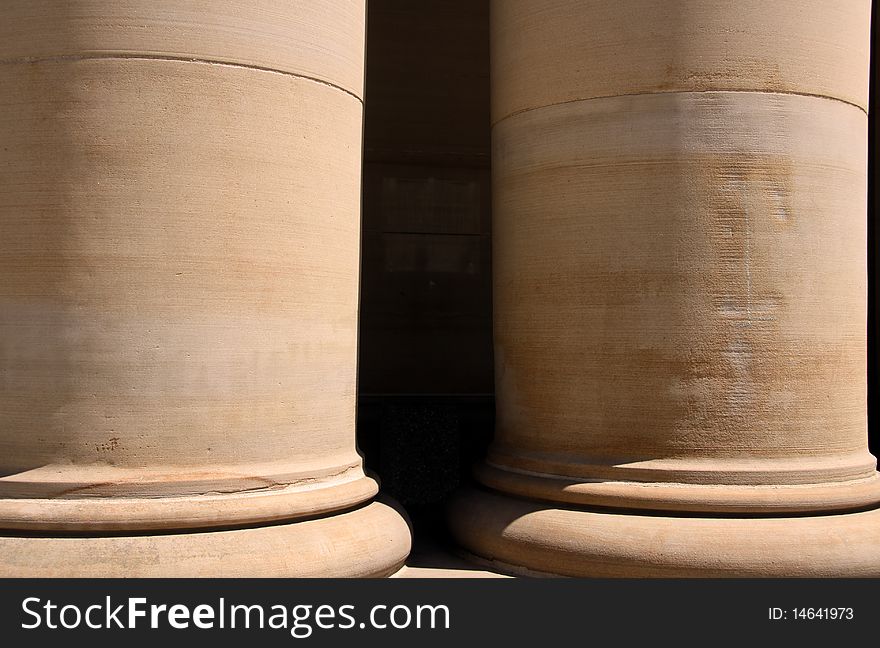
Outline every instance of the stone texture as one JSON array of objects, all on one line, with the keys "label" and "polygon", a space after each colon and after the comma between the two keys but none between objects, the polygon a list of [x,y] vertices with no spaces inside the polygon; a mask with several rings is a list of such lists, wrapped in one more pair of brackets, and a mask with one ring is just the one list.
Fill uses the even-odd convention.
[{"label": "stone texture", "polygon": [[[547,504],[474,493],[453,506],[453,532],[473,553],[527,570],[575,575],[880,575],[880,513],[842,514],[880,504],[880,482],[866,444],[865,328],[867,72],[869,2],[635,2],[505,1],[493,2],[493,232],[497,437],[477,477],[488,488]],[[782,515],[822,512],[841,516],[732,522],[697,514]],[[822,528],[853,550],[814,542]],[[596,506],[635,510],[629,515],[579,509]],[[785,550],[803,553],[810,546],[809,560],[785,559]]]},{"label": "stone texture", "polygon": [[[0,178],[0,528],[30,531],[134,531],[223,528],[320,516],[368,503],[378,485],[364,474],[354,439],[356,368],[364,10],[363,1],[299,3],[93,1],[69,2],[63,12],[50,2],[16,3],[0,29]],[[183,575],[377,575],[395,570],[410,548],[406,523],[392,510],[373,504],[342,517],[281,525],[273,531],[207,532],[167,539],[42,539],[45,550],[22,552],[22,539],[0,537],[0,573],[19,575],[120,575],[127,560],[133,574]],[[270,536],[291,552],[302,548],[301,565],[265,554],[261,538]],[[160,566],[147,571],[134,556],[154,552]],[[234,555],[259,554],[234,566]]]},{"label": "stone texture", "polygon": [[285,3],[278,0],[151,0],[67,0],[61,5],[55,0],[28,0],[9,3],[4,9],[4,20],[0,27],[0,61],[22,61],[49,58],[153,58],[228,63],[284,72],[334,85],[358,97],[363,97],[365,28],[364,0],[311,0],[307,2]]},{"label": "stone texture", "polygon": [[832,97],[867,109],[868,89],[870,1],[860,0],[773,0],[738,0],[733,7],[727,0],[627,0],[611,3],[604,0],[493,0],[492,5],[492,92],[493,122],[517,112],[563,102],[633,94],[715,90],[790,93]]},{"label": "stone texture", "polygon": [[386,577],[397,573],[407,555],[409,530],[399,512],[385,504],[374,502],[365,507],[321,518],[243,529],[211,530],[183,533],[133,535],[8,537],[0,539],[3,573],[5,577],[151,578],[176,578],[215,577],[238,578]]},{"label": "stone texture", "polygon": [[871,577],[877,577],[880,509],[840,515],[796,517],[697,517],[666,515],[633,515],[611,510],[572,509],[475,490],[454,503],[453,531],[488,560],[474,561],[491,570],[526,576],[620,577],[637,578],[710,578]]}]

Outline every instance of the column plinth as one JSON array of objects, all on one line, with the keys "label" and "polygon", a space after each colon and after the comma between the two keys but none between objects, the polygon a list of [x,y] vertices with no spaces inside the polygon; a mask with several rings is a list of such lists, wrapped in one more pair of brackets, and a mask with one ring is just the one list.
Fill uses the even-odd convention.
[{"label": "column plinth", "polygon": [[492,3],[493,237],[497,437],[476,477],[487,490],[463,495],[451,507],[452,530],[465,549],[517,571],[583,576],[880,575],[880,483],[866,435],[866,116],[870,3],[798,2],[645,1],[619,3],[505,0]]},{"label": "column plinth", "polygon": [[395,509],[372,500],[379,486],[365,474],[355,444],[355,417],[364,29],[364,1],[202,3],[78,0],[60,9],[52,2],[23,3],[7,10],[0,31],[0,333],[0,574],[22,576],[376,576],[396,571],[409,551],[409,528]]}]

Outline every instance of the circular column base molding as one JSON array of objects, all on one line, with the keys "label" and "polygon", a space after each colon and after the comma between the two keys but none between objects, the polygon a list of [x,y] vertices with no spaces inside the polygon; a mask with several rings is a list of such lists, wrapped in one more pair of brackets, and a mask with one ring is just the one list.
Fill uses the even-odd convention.
[{"label": "circular column base molding", "polygon": [[876,463],[871,456],[868,476],[838,481],[791,483],[771,483],[773,477],[781,481],[790,476],[783,471],[767,472],[767,483],[749,484],[728,482],[735,473],[716,471],[714,481],[704,478],[704,483],[681,481],[658,481],[661,476],[683,477],[688,474],[656,471],[655,481],[627,481],[613,478],[603,479],[572,478],[548,474],[517,472],[486,464],[477,467],[476,474],[481,484],[491,489],[527,499],[536,499],[567,506],[592,508],[635,509],[687,513],[772,515],[843,512],[880,506],[880,474],[873,470]]},{"label": "circular column base molding", "polygon": [[288,577],[388,577],[401,568],[410,550],[410,531],[406,522],[397,510],[382,502],[374,502],[361,508],[321,518],[242,529],[111,536],[11,534],[0,530],[0,577]]},{"label": "circular column base molding", "polygon": [[452,501],[449,512],[450,525],[454,538],[463,548],[499,570],[515,574],[586,577],[880,577],[880,509],[827,515],[759,517],[673,515],[669,513],[564,508],[560,505],[524,500],[482,490],[468,490]]}]

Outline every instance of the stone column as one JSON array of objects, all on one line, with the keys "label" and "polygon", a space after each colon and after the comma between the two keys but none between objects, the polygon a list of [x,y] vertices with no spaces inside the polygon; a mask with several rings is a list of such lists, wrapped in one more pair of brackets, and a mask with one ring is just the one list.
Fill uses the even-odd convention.
[{"label": "stone column", "polygon": [[880,479],[866,445],[866,156],[869,0],[621,0],[498,0],[492,4],[494,243],[494,291],[497,415],[496,440],[477,477],[486,489],[465,494],[452,507],[452,530],[465,549],[515,571],[584,576],[879,576],[880,560]]},{"label": "stone column", "polygon": [[0,33],[0,576],[372,576],[393,573],[410,549],[408,527],[395,510],[373,500],[378,485],[364,474],[355,443],[355,410],[364,17],[364,0],[227,0],[223,2],[164,0],[37,0],[4,3]]}]

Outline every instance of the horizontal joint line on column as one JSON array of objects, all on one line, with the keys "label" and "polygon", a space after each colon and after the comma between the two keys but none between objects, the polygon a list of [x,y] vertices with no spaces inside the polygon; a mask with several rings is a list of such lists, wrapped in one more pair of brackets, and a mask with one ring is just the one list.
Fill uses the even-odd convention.
[{"label": "horizontal joint line on column", "polygon": [[363,100],[350,90],[326,80],[320,78],[261,65],[186,56],[160,55],[153,55],[141,53],[134,54],[118,53],[101,54],[65,55],[38,57],[24,57],[13,59],[0,60],[0,65],[8,65],[47,62],[75,61],[84,60],[145,60],[195,63],[239,68],[272,73],[303,79],[324,85],[346,93],[362,104]]},{"label": "horizontal joint line on column", "polygon": [[711,93],[720,94],[751,93],[773,95],[790,95],[836,101],[856,108],[867,115],[866,109],[859,105],[847,100],[822,94],[777,90],[741,89],[710,89],[706,90],[688,90],[627,93],[571,99],[534,107],[519,109],[500,118],[492,123],[493,128],[502,122],[513,117],[526,113],[557,106],[575,103],[606,99],[652,95],[691,94],[706,94]]}]

